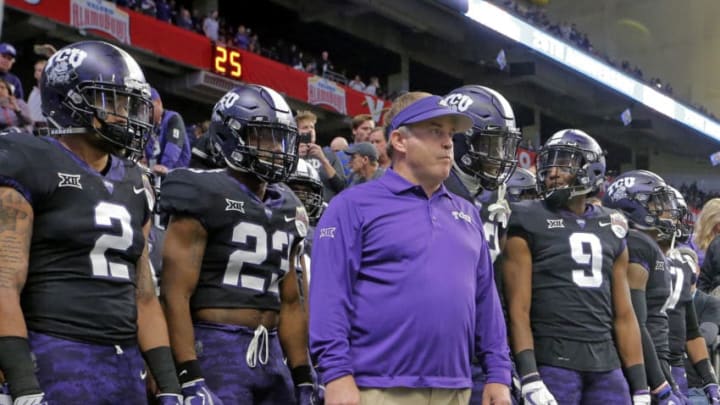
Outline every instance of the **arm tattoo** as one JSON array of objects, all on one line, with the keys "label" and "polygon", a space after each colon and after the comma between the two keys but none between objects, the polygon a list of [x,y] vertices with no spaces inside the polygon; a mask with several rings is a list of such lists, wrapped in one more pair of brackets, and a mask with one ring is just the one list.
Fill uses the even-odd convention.
[{"label": "arm tattoo", "polygon": [[26,200],[14,189],[0,186],[0,288],[12,288],[21,289],[26,277],[32,230],[33,214],[32,209]]}]

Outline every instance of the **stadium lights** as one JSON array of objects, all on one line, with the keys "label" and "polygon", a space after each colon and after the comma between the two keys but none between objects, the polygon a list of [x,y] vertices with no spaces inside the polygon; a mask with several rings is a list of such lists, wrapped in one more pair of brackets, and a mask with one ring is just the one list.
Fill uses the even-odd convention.
[{"label": "stadium lights", "polygon": [[484,0],[470,0],[468,11],[465,15],[475,21],[560,63],[651,108],[664,115],[700,132],[716,141],[720,141],[720,123],[678,102],[654,88],[627,75],[581,50],[572,46],[510,14],[506,11]]}]

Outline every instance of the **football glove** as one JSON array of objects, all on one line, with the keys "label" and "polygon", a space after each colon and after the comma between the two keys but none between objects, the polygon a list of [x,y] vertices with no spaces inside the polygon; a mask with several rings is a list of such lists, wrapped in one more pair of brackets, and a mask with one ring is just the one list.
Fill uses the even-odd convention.
[{"label": "football glove", "polygon": [[651,403],[651,396],[649,390],[638,390],[640,391],[635,391],[632,396],[632,404],[635,405],[650,405]]},{"label": "football glove", "polygon": [[44,393],[40,393],[38,394],[33,394],[25,395],[15,398],[13,405],[48,405],[48,401],[44,400]]},{"label": "football glove", "polygon": [[223,403],[207,386],[204,379],[200,378],[186,383],[182,385],[182,392],[184,399],[184,405],[223,405]]},{"label": "football glove", "polygon": [[710,405],[720,405],[720,390],[718,384],[711,383],[703,387],[703,390],[707,398]]},{"label": "football glove", "polygon": [[556,400],[539,376],[536,375],[529,378],[523,378],[523,381],[521,389],[521,395],[526,405],[558,405]]},{"label": "football glove", "polygon": [[653,403],[659,405],[681,405],[685,403],[674,394],[670,385],[666,384],[662,390],[656,394],[652,395],[653,399]]}]

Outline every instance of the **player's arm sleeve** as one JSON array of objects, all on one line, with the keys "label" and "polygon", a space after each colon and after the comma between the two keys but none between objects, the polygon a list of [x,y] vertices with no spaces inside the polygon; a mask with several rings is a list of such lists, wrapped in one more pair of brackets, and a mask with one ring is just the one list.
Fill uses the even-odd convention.
[{"label": "player's arm sleeve", "polygon": [[702,291],[709,293],[720,284],[720,235],[719,237],[715,237],[708,247],[704,261],[701,270],[697,284],[697,287]]},{"label": "player's arm sleeve", "polygon": [[[651,259],[645,250],[637,247],[640,242],[631,235],[630,237],[629,261],[628,270],[631,293],[632,304],[638,321],[643,352],[643,356],[648,382],[651,390],[656,388],[666,381],[652,338],[646,326],[647,316],[647,306],[645,286],[651,270]],[[633,279],[637,280],[641,272],[645,275],[642,289]]]},{"label": "player's arm sleeve", "polygon": [[344,376],[353,374],[350,352],[349,334],[350,330],[350,317],[353,312],[353,306],[351,296],[357,273],[360,267],[362,245],[361,220],[352,202],[340,195],[333,200],[317,225],[314,237],[312,253],[312,281],[310,285],[310,311],[309,330],[311,354],[316,361],[324,384]]},{"label": "player's arm sleeve", "polygon": [[189,146],[185,144],[188,142],[184,123],[182,117],[176,113],[169,119],[164,133],[165,141],[164,149],[161,155],[161,159],[158,163],[165,166],[170,169],[187,166],[187,162],[182,162],[181,159],[183,149]]},{"label": "player's arm sleeve", "polygon": [[476,311],[475,352],[486,374],[486,383],[498,383],[510,386],[511,382],[511,364],[508,347],[506,326],[494,278],[494,273],[489,251],[484,235],[481,235],[483,249],[478,263],[477,274]]},{"label": "player's arm sleeve", "polygon": [[172,216],[186,216],[191,217],[199,221],[207,231],[210,227],[206,213],[207,208],[205,202],[210,201],[209,191],[202,186],[200,181],[195,181],[192,176],[192,172],[181,169],[169,172],[162,184],[160,193],[157,202],[158,212],[164,217],[169,218]]}]

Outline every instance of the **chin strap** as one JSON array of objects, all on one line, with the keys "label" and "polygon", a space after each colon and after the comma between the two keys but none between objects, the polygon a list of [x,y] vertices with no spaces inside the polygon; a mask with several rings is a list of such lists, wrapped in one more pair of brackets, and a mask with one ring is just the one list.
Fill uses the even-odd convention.
[{"label": "chin strap", "polygon": [[488,206],[489,215],[488,219],[493,222],[496,222],[502,226],[502,228],[507,228],[507,223],[511,214],[511,210],[508,202],[505,198],[507,186],[504,182],[498,187],[497,194],[497,198],[496,202]]}]

